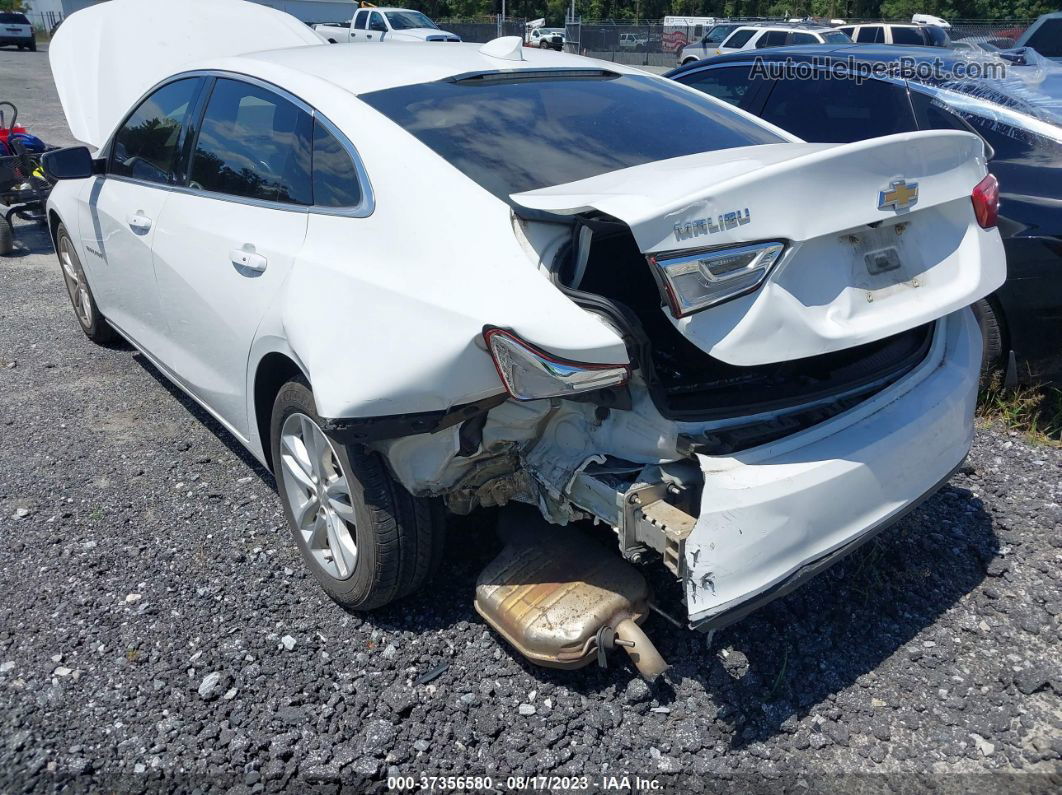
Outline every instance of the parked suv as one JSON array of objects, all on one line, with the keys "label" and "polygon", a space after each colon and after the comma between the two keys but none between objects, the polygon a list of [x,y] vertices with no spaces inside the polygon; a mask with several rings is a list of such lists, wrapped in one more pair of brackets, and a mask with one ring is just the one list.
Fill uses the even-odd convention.
[{"label": "parked suv", "polygon": [[715,25],[697,41],[686,45],[679,51],[678,62],[682,65],[702,59],[714,54],[719,45],[733,32],[743,24],[730,22]]},{"label": "parked suv", "polygon": [[844,33],[828,26],[805,23],[754,23],[739,27],[716,49],[708,51],[704,57],[743,50],[799,45],[828,44],[848,44],[852,40]]},{"label": "parked suv", "polygon": [[16,45],[19,50],[28,49],[32,51],[36,51],[36,45],[33,28],[27,17],[23,13],[7,12],[0,12],[0,46]]},{"label": "parked suv", "polygon": [[846,34],[857,44],[889,44],[919,46],[948,47],[951,40],[944,29],[933,25],[913,24],[871,23],[873,24],[847,25],[836,29]]}]

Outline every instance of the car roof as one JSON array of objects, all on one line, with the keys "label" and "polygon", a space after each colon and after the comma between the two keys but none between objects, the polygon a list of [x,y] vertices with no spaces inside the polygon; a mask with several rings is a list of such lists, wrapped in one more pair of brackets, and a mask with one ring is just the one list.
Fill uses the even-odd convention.
[{"label": "car roof", "polygon": [[798,22],[794,23],[790,22],[751,22],[749,23],[738,23],[740,27],[758,28],[769,28],[791,30],[825,31],[836,30],[833,26],[817,23]]},{"label": "car roof", "polygon": [[[296,75],[313,77],[356,95],[399,86],[430,82],[468,73],[530,70],[554,68],[585,69],[604,69],[623,74],[647,74],[635,68],[570,54],[521,47],[523,61],[514,61],[488,55],[481,51],[484,45],[476,43],[436,42],[394,42],[369,45],[361,43],[298,47],[251,53],[221,60],[189,64],[186,70],[219,69],[244,72],[252,76],[274,81],[278,70]],[[518,44],[520,37],[510,37]]]},{"label": "car roof", "polygon": [[[924,62],[940,63],[944,69],[959,62],[969,63],[969,56],[961,53],[949,54],[948,50],[936,47],[843,43],[832,44],[800,45],[756,50],[756,56],[768,60],[792,58],[796,60],[810,60],[814,58],[841,58],[845,60],[886,63],[899,62],[901,58]],[[709,59],[712,64],[746,60],[750,57],[749,51],[739,51],[715,56]],[[703,64],[699,62],[672,71],[666,76],[671,76]]]}]

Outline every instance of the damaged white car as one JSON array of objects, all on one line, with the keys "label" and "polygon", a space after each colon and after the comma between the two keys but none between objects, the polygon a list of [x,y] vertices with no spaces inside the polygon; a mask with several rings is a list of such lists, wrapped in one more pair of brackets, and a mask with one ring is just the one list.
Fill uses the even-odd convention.
[{"label": "damaged white car", "polygon": [[[630,562],[667,567],[682,584],[691,627],[722,626],[797,584],[891,523],[949,477],[969,450],[982,344],[969,305],[1001,285],[1006,267],[994,218],[998,199],[980,138],[962,132],[920,131],[845,145],[809,144],[691,88],[620,65],[522,48],[517,38],[474,44],[333,47],[310,41],[308,29],[270,9],[238,3],[179,3],[156,33],[195,41],[194,49],[148,47],[129,27],[172,6],[116,0],[70,16],[49,52],[73,134],[97,148],[52,152],[45,166],[59,181],[49,203],[50,225],[77,318],[91,339],[124,336],[274,471],[287,518],[305,561],[331,598],[351,609],[377,608],[418,588],[440,558],[444,508],[457,513],[513,502],[529,503],[553,526],[594,519],[614,528],[621,557],[587,551],[578,528],[540,525],[516,539],[481,578],[476,607],[521,651],[542,664],[574,667],[616,645],[640,649],[642,671],[652,670],[651,647],[635,626],[648,611],[644,579]],[[142,68],[97,74],[82,68],[84,42],[133,58]],[[219,8],[255,21],[253,41],[198,29]]]}]

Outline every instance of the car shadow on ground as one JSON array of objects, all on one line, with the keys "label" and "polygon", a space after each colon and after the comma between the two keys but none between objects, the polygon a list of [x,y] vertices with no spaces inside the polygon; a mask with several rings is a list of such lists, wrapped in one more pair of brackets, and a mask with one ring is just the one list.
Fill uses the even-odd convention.
[{"label": "car shadow on ground", "polygon": [[[717,707],[715,717],[729,726],[730,743],[736,748],[764,740],[782,731],[832,696],[860,682],[980,584],[1000,545],[982,501],[964,488],[948,485],[893,527],[799,589],[709,637],[651,614],[644,628],[672,668],[652,686],[653,706],[681,710],[692,680],[707,692]],[[409,631],[414,614],[416,629],[448,627],[461,621],[487,626],[471,607],[477,574],[501,548],[487,518],[473,516],[452,520],[443,576],[424,592],[364,617],[369,623],[391,631]],[[501,651],[537,681],[585,694],[622,693],[638,676],[622,653],[612,655],[608,670],[592,665],[572,672],[532,666],[495,634]],[[656,567],[661,572],[648,571],[657,604],[673,616],[685,616],[677,584]],[[918,664],[931,666],[943,650],[932,648],[910,653],[925,656]]]},{"label": "car shadow on ground", "polygon": [[[137,351],[132,358],[198,421],[204,425],[229,451],[248,467],[249,472],[259,478],[269,489],[276,490],[275,478],[225,427],[182,390],[171,382],[156,366],[141,353]],[[122,343],[134,351],[135,349],[127,343]]]},{"label": "car shadow on ground", "polygon": [[12,219],[14,235],[14,249],[6,255],[0,255],[0,259],[4,258],[17,259],[36,254],[51,254],[55,251],[47,226],[42,223]]}]

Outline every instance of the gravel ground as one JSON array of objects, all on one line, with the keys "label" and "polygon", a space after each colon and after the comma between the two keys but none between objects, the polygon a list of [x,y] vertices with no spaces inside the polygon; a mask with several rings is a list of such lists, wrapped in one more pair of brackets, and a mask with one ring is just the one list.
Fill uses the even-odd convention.
[{"label": "gravel ground", "polygon": [[[470,602],[476,574],[497,549],[488,520],[453,522],[443,576],[427,592],[369,616],[348,615],[328,601],[308,576],[287,533],[271,477],[131,348],[92,346],[76,325],[46,235],[22,224],[23,248],[0,265],[0,793],[50,789],[334,788],[336,782],[382,789],[387,774],[460,774],[570,774],[575,775],[636,774],[676,791],[753,787],[763,776],[802,790],[953,784],[952,789],[1057,791],[1062,779],[1061,641],[1062,451],[1033,446],[999,429],[980,430],[967,468],[907,519],[831,572],[706,642],[653,617],[646,626],[673,667],[667,679],[649,688],[624,664],[567,673],[533,668],[516,657],[477,617]],[[0,86],[21,105],[27,126],[52,141],[69,141],[48,75],[45,54],[0,52]]]}]

